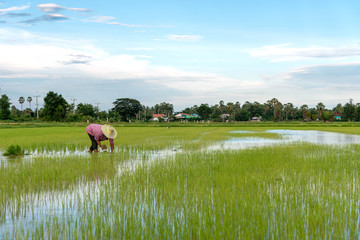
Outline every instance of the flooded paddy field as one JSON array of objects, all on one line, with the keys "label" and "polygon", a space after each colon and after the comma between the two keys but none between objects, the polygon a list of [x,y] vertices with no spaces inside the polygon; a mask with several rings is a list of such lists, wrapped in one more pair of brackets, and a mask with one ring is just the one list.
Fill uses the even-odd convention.
[{"label": "flooded paddy field", "polygon": [[[262,239],[343,239],[360,237],[360,139],[358,134],[353,135],[315,130],[212,128],[134,128],[118,130],[120,138],[115,141],[116,148],[114,154],[103,152],[96,155],[87,153],[87,136],[80,131],[73,131],[74,143],[57,139],[52,142],[38,140],[36,144],[27,142],[32,140],[7,139],[7,142],[18,142],[30,155],[18,159],[0,158],[0,239],[57,239],[61,238],[130,239],[138,238],[145,239],[195,239],[221,238]],[[12,135],[21,138],[21,133]],[[54,128],[51,134],[59,130]]]}]

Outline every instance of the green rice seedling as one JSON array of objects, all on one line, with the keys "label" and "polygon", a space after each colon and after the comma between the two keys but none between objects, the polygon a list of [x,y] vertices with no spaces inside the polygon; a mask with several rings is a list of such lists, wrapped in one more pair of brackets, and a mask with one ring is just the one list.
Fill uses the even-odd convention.
[{"label": "green rice seedling", "polygon": [[[118,167],[119,162],[127,160],[129,156],[125,153],[117,155],[115,154],[104,154],[92,155],[76,156],[54,157],[50,158],[45,156],[35,157],[30,161],[24,160],[10,166],[0,166],[0,182],[3,182],[0,186],[0,209],[9,209],[10,206],[14,206],[14,202],[25,203],[20,200],[28,194],[35,194],[43,192],[60,191],[64,191],[70,189],[75,185],[84,182],[104,180],[115,176],[118,172]],[[24,209],[22,205],[15,209]],[[20,211],[25,214],[27,211]],[[2,217],[5,213],[1,212]]]},{"label": "green rice seedling", "polygon": [[[73,191],[75,185],[83,184],[90,190],[82,192],[72,203],[63,202],[63,212],[77,211],[75,216],[59,217],[54,214],[35,222],[33,228],[17,232],[17,225],[13,228],[19,238],[28,236],[60,238],[106,239],[160,239],[164,238],[217,239],[345,239],[359,238],[360,229],[358,224],[360,191],[359,192],[360,145],[335,146],[294,143],[296,144],[242,150],[197,151],[208,144],[230,137],[229,131],[246,129],[232,126],[225,128],[218,127],[161,129],[143,127],[118,129],[122,134],[116,142],[118,150],[115,154],[104,154],[81,156],[36,157],[30,161],[22,161],[15,165],[0,167],[0,181],[6,184],[0,186],[0,209],[6,209],[14,215],[14,220],[26,213],[24,200],[32,204],[32,199],[23,197],[30,193],[34,196],[47,192],[52,200],[56,198],[55,192]],[[175,146],[183,149],[178,154],[161,157],[154,161],[151,155],[158,150],[172,148]],[[48,145],[43,141],[38,142],[42,146],[50,146],[50,149],[62,149],[58,144],[67,145],[59,140]],[[136,161],[142,162],[134,167],[126,167],[124,162],[136,155]],[[79,139],[79,145],[86,147],[89,139]],[[263,129],[252,128],[262,136]],[[76,138],[84,135],[78,131]],[[119,167],[123,170],[118,175]]]},{"label": "green rice seedling", "polygon": [[[2,129],[0,132],[0,146],[5,147],[15,144],[19,144],[26,150],[42,152],[47,151],[63,151],[66,149],[85,149],[90,147],[90,141],[83,127],[43,127],[41,128],[16,128]],[[142,127],[130,128],[120,127],[118,130],[118,136],[115,140],[115,146],[127,149],[155,150],[164,149],[180,142],[187,142],[198,139],[203,132],[209,131],[210,128],[189,128],[185,127],[167,128]]]},{"label": "green rice seedling", "polygon": [[[182,238],[271,239],[286,239],[291,238],[300,239],[311,238],[316,239],[333,238],[338,239],[359,237],[358,215],[360,207],[358,203],[359,195],[358,187],[360,164],[360,147],[356,145],[341,147],[323,146],[308,144],[292,144],[292,145],[235,151],[219,151],[211,153],[201,152],[190,152],[177,155],[170,161],[159,160],[150,165],[141,165],[134,170],[124,171],[122,175],[101,183],[98,194],[90,194],[81,205],[76,228],[60,224],[71,238],[77,237],[86,238],[156,238]],[[45,224],[52,232],[56,232],[51,218]]]}]

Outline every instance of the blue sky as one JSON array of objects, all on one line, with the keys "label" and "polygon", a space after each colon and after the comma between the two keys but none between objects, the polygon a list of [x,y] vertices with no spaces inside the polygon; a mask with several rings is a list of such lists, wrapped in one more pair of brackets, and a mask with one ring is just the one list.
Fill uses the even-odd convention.
[{"label": "blue sky", "polygon": [[322,101],[329,109],[339,103],[345,104],[351,97],[355,103],[360,102],[360,30],[358,26],[360,5],[357,1],[312,1],[308,0],[296,1],[267,0],[249,1],[204,1],[200,0],[152,1],[147,0],[127,1],[116,0],[108,1],[10,1],[0,0],[0,92],[7,94],[19,109],[18,98],[39,95],[44,97],[48,91],[54,91],[64,96],[67,100],[76,99],[76,103],[99,103],[100,110],[108,110],[117,98],[135,98],[148,107],[163,102],[172,103],[177,111],[197,104],[208,103],[212,106],[220,101],[233,102],[257,101],[263,103],[275,97],[283,103],[292,102],[296,107],[306,103],[311,107]]}]

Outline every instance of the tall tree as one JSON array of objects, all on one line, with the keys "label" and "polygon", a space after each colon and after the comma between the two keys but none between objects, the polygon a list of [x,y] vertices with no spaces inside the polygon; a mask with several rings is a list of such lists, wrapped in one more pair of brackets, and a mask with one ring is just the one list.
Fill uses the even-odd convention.
[{"label": "tall tree", "polygon": [[282,113],[283,107],[282,103],[277,100],[279,99],[274,98],[272,99],[267,101],[266,106],[267,104],[267,111],[272,111],[273,116],[273,120],[276,121],[280,120],[281,116],[282,118]]},{"label": "tall tree", "polygon": [[230,119],[234,119],[234,103],[230,102],[229,102],[225,105],[227,105],[227,111],[230,117]]},{"label": "tall tree", "polygon": [[21,96],[19,99],[20,100],[18,100],[21,105],[21,111],[23,111],[23,103],[25,102],[25,98]]},{"label": "tall tree", "polygon": [[236,102],[233,107],[233,114],[232,119],[235,120],[236,113],[237,115],[241,110],[241,106],[239,102]]},{"label": "tall tree", "polygon": [[154,109],[157,114],[164,114],[168,116],[169,118],[173,113],[173,105],[169,103],[163,102],[164,103],[156,104],[154,108]]},{"label": "tall tree", "polygon": [[[254,112],[254,106],[251,102],[247,101],[243,104],[242,109],[243,111],[241,113],[241,117],[238,116],[238,119],[242,119],[239,121],[244,121],[243,118],[245,115],[248,116],[248,119],[246,120],[250,121],[252,119]],[[246,111],[247,113],[247,114],[245,113]]]},{"label": "tall tree", "polygon": [[222,115],[223,114],[226,113],[227,108],[226,105],[225,105],[223,100],[222,99],[219,103],[219,107]]},{"label": "tall tree", "polygon": [[343,107],[341,103],[339,103],[333,108],[333,112],[341,115],[343,114]]},{"label": "tall tree", "polygon": [[30,95],[27,99],[27,101],[29,102],[30,110],[31,108],[32,97],[30,97]]},{"label": "tall tree", "polygon": [[197,111],[202,120],[207,120],[212,113],[212,109],[210,108],[208,104],[202,104],[198,107]]},{"label": "tall tree", "polygon": [[129,98],[120,98],[113,102],[114,106],[113,111],[121,116],[122,120],[129,120],[132,118],[136,117],[136,115],[142,108],[142,106],[138,100]]},{"label": "tall tree", "polygon": [[274,108],[274,121],[280,121],[283,117],[283,107],[282,103],[278,101],[275,105]]},{"label": "tall tree", "polygon": [[357,103],[355,107],[355,121],[360,121],[360,103]]},{"label": "tall tree", "polygon": [[212,106],[211,105],[212,113],[211,117],[212,121],[219,122],[221,121],[221,111],[218,104],[216,104]]},{"label": "tall tree", "polygon": [[19,111],[14,104],[13,106],[12,104],[11,109],[12,110],[10,110],[12,118],[14,118],[15,116],[15,118],[21,115],[20,109]]},{"label": "tall tree", "polygon": [[288,120],[288,116],[292,114],[291,113],[294,107],[292,103],[286,103],[288,104],[284,104],[285,119]]},{"label": "tall tree", "polygon": [[11,115],[10,106],[10,100],[8,96],[4,94],[3,94],[0,99],[0,119],[5,120],[10,119]]},{"label": "tall tree", "polygon": [[292,117],[294,121],[297,116],[298,108],[297,107],[293,107],[290,113],[290,114]]},{"label": "tall tree", "polygon": [[95,117],[96,113],[95,111],[95,107],[91,104],[87,104],[79,103],[77,106],[76,113],[80,115]]},{"label": "tall tree", "polygon": [[303,114],[303,118],[305,121],[307,117],[306,116],[306,112],[307,114],[309,107],[308,109],[308,105],[305,104],[301,106],[300,109]]},{"label": "tall tree", "polygon": [[355,119],[356,107],[353,103],[353,99],[350,99],[348,103],[345,104],[343,108],[344,118],[345,120],[352,121]]},{"label": "tall tree", "polygon": [[258,117],[262,117],[264,114],[264,106],[258,102],[255,101],[253,104],[253,116]]},{"label": "tall tree", "polygon": [[322,119],[322,113],[325,108],[325,105],[321,102],[317,104],[316,107],[318,114],[318,118],[321,119]]},{"label": "tall tree", "polygon": [[45,120],[52,121],[61,121],[65,119],[66,115],[67,112],[69,108],[69,104],[66,101],[62,96],[61,93],[59,96],[57,93],[50,91],[50,93],[49,91],[44,99],[44,107],[42,113],[43,116]]}]

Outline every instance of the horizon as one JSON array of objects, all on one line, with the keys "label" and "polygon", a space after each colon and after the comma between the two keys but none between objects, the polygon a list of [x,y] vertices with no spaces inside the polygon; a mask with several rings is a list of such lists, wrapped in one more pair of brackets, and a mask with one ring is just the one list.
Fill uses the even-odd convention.
[{"label": "horizon", "polygon": [[20,96],[33,98],[32,107],[35,95],[41,95],[41,101],[50,90],[60,94],[70,103],[70,99],[77,99],[76,103],[98,104],[100,110],[109,110],[117,98],[132,98],[149,107],[165,102],[173,104],[175,112],[206,103],[212,106],[221,102],[258,102],[262,104],[275,97],[282,103],[292,103],[297,107],[306,104],[311,108],[321,101],[329,110],[339,103],[343,105],[353,99],[354,103],[360,103],[360,30],[357,25],[360,17],[356,10],[360,7],[360,3],[354,0],[343,2],[321,0],[317,1],[281,2],[277,0],[245,2],[231,0],[223,2],[213,1],[160,1],[152,2],[141,0],[136,2],[120,1],[93,2],[83,1],[8,1],[0,0],[0,92],[8,96],[18,109]]},{"label": "horizon", "polygon": [[[220,99],[219,103],[211,104],[206,103],[196,104],[191,106],[187,106],[183,108],[180,110],[175,109],[175,105],[174,108],[173,113],[180,113],[189,108],[196,106],[198,106],[198,107],[203,104],[207,104],[210,108],[211,107],[218,105],[219,106],[221,100]],[[96,103],[92,104],[93,103],[78,102],[80,103],[75,103],[76,108],[78,104],[90,104],[94,107],[98,108],[100,112],[101,111],[105,111],[107,112],[112,110],[112,108],[106,109],[102,109],[99,107],[100,103]],[[347,103],[349,103],[352,98],[351,98],[345,103],[340,103],[340,102],[333,106],[328,106],[322,102],[318,102],[324,104],[326,110],[331,110],[335,108],[338,104],[342,104],[340,105],[343,106]],[[21,105],[19,102],[19,98],[17,101],[10,99],[11,105],[14,105],[19,111],[21,107]],[[36,105],[36,96],[32,97],[31,106],[31,110],[34,111],[36,110],[35,103]],[[39,110],[41,110],[44,106],[44,102],[40,100],[44,99],[43,98],[39,98],[39,104],[40,105]],[[74,99],[70,99],[70,101],[67,100],[61,93],[57,93],[57,94],[62,96],[67,102],[70,106],[71,104]],[[32,96],[19,96],[24,97],[25,101],[23,104],[27,105],[27,104],[31,105],[30,104],[27,100],[27,98]],[[255,101],[249,103],[253,103],[252,104],[256,102],[260,104],[260,105],[264,105],[268,103],[264,102],[261,102]],[[316,105],[308,105],[309,109],[316,109]],[[156,104],[152,106],[148,106],[143,104],[140,101],[140,104],[146,107],[150,108],[155,107]],[[224,105],[231,103],[235,104],[237,102],[233,101],[229,101],[231,102],[224,102]],[[300,104],[302,105],[294,105],[294,108],[296,108],[300,109],[300,107],[305,104]],[[243,104],[250,101],[245,101],[244,103],[240,103],[240,107],[242,108]],[[282,104],[292,103],[290,102],[284,102],[278,101]],[[30,108],[25,106],[23,106],[23,110]],[[1,87],[0,90],[0,96],[3,94],[7,95],[5,94],[7,93],[1,93]],[[353,102],[354,105],[360,104],[360,103]],[[162,103],[156,103],[159,105]],[[171,104],[173,103],[168,103]]]}]

